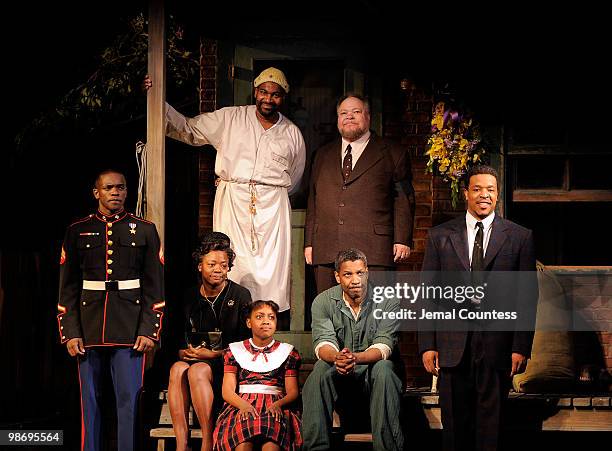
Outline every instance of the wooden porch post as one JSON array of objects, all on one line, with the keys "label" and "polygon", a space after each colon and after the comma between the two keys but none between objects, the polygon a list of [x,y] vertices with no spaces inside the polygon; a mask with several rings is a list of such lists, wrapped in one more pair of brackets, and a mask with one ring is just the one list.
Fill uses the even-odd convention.
[{"label": "wooden porch post", "polygon": [[146,219],[156,224],[162,244],[164,243],[165,217],[165,129],[164,125],[165,107],[165,56],[166,50],[164,0],[149,0],[148,32],[148,73],[152,79],[152,87],[148,90],[147,103],[147,159],[146,208]]}]

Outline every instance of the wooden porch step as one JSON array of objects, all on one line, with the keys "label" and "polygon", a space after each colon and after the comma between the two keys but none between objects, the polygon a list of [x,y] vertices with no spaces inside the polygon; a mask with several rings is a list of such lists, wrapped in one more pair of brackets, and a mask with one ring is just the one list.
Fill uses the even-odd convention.
[{"label": "wooden porch step", "polygon": [[344,438],[344,442],[367,443],[372,443],[373,441],[372,434],[370,433],[360,433],[358,434],[345,434]]},{"label": "wooden porch step", "polygon": [[[509,393],[509,407],[514,409],[513,413],[515,424],[509,424],[510,429],[542,431],[612,431],[612,397],[609,393],[587,394],[533,394]],[[442,429],[441,416],[438,394],[424,389],[409,390],[404,394],[404,398],[413,398],[421,407],[427,421],[429,429],[436,430]],[[166,392],[160,392],[160,399],[163,403],[158,426],[150,430],[150,437],[157,439],[157,451],[164,451],[166,439],[171,439],[175,438],[166,401]],[[344,435],[344,443],[372,443],[372,433],[349,433]],[[190,437],[198,439],[202,437],[201,429],[193,427],[193,413],[191,409],[190,414]],[[340,429],[340,419],[334,411],[333,427],[336,432]],[[543,410],[548,413],[542,417]]]}]

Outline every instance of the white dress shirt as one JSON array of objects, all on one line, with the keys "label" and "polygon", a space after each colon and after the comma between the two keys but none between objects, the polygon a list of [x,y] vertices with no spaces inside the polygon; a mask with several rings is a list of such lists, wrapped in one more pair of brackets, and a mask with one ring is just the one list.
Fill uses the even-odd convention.
[{"label": "white dress shirt", "polygon": [[[472,256],[475,239],[477,231],[476,223],[480,221],[477,219],[468,212],[466,212],[466,221],[468,245],[470,265],[472,261]],[[483,224],[483,257],[485,256],[492,229],[492,224],[496,214],[494,212],[481,221]]]},{"label": "white dress shirt", "polygon": [[341,162],[341,166],[343,163],[343,161],[346,154],[346,149],[349,144],[351,145],[352,163],[352,169],[354,169],[358,159],[359,159],[366,147],[372,134],[368,130],[363,136],[356,140],[352,142],[347,141],[346,139],[342,138],[342,145],[340,154]]}]

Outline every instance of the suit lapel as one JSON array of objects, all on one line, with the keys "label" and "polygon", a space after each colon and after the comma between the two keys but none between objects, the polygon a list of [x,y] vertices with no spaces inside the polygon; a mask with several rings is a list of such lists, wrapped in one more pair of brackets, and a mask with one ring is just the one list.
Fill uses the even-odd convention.
[{"label": "suit lapel", "polygon": [[342,143],[341,139],[335,139],[335,140],[318,149],[315,154],[315,164],[312,169],[312,175],[316,176],[323,173],[327,175],[331,175],[334,184],[342,184],[343,182],[341,153],[339,152],[342,148]]},{"label": "suit lapel", "polygon": [[[342,144],[343,144],[341,139],[337,139],[330,146],[327,150],[328,155],[325,156],[324,161],[334,161],[333,166],[335,166],[334,172],[337,174],[341,182],[343,182],[343,173],[342,162],[344,153],[344,149],[342,149]],[[341,153],[339,154],[338,150],[341,150]]]},{"label": "suit lapel", "polygon": [[[372,132],[368,144],[359,158],[347,182],[350,183],[359,177],[384,156],[382,149],[382,146],[378,138]],[[342,172],[342,168],[340,168],[340,172]]]},{"label": "suit lapel", "polygon": [[467,238],[467,231],[466,227],[465,220],[456,222],[453,232],[451,232],[450,237],[451,242],[460,260],[466,271],[470,271],[469,254]]},{"label": "suit lapel", "polygon": [[492,261],[500,250],[507,238],[506,228],[507,228],[504,222],[500,217],[496,215],[492,225],[492,229],[490,238],[486,250],[484,261],[484,265],[485,269],[490,265]]}]

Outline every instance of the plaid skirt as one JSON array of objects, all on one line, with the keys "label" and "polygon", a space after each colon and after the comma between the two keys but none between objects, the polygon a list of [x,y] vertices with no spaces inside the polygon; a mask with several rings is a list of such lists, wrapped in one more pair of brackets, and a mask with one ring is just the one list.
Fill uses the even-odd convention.
[{"label": "plaid skirt", "polygon": [[245,420],[237,420],[236,415],[240,410],[226,403],[217,421],[213,435],[214,439],[214,450],[233,450],[241,443],[255,439],[264,441],[273,441],[282,449],[288,451],[298,450],[302,447],[301,420],[296,413],[288,409],[283,409],[284,415],[280,421],[276,421],[272,415],[266,412],[266,408],[282,396],[274,394],[240,393],[239,396],[254,406],[259,413],[257,419],[250,416]]}]

